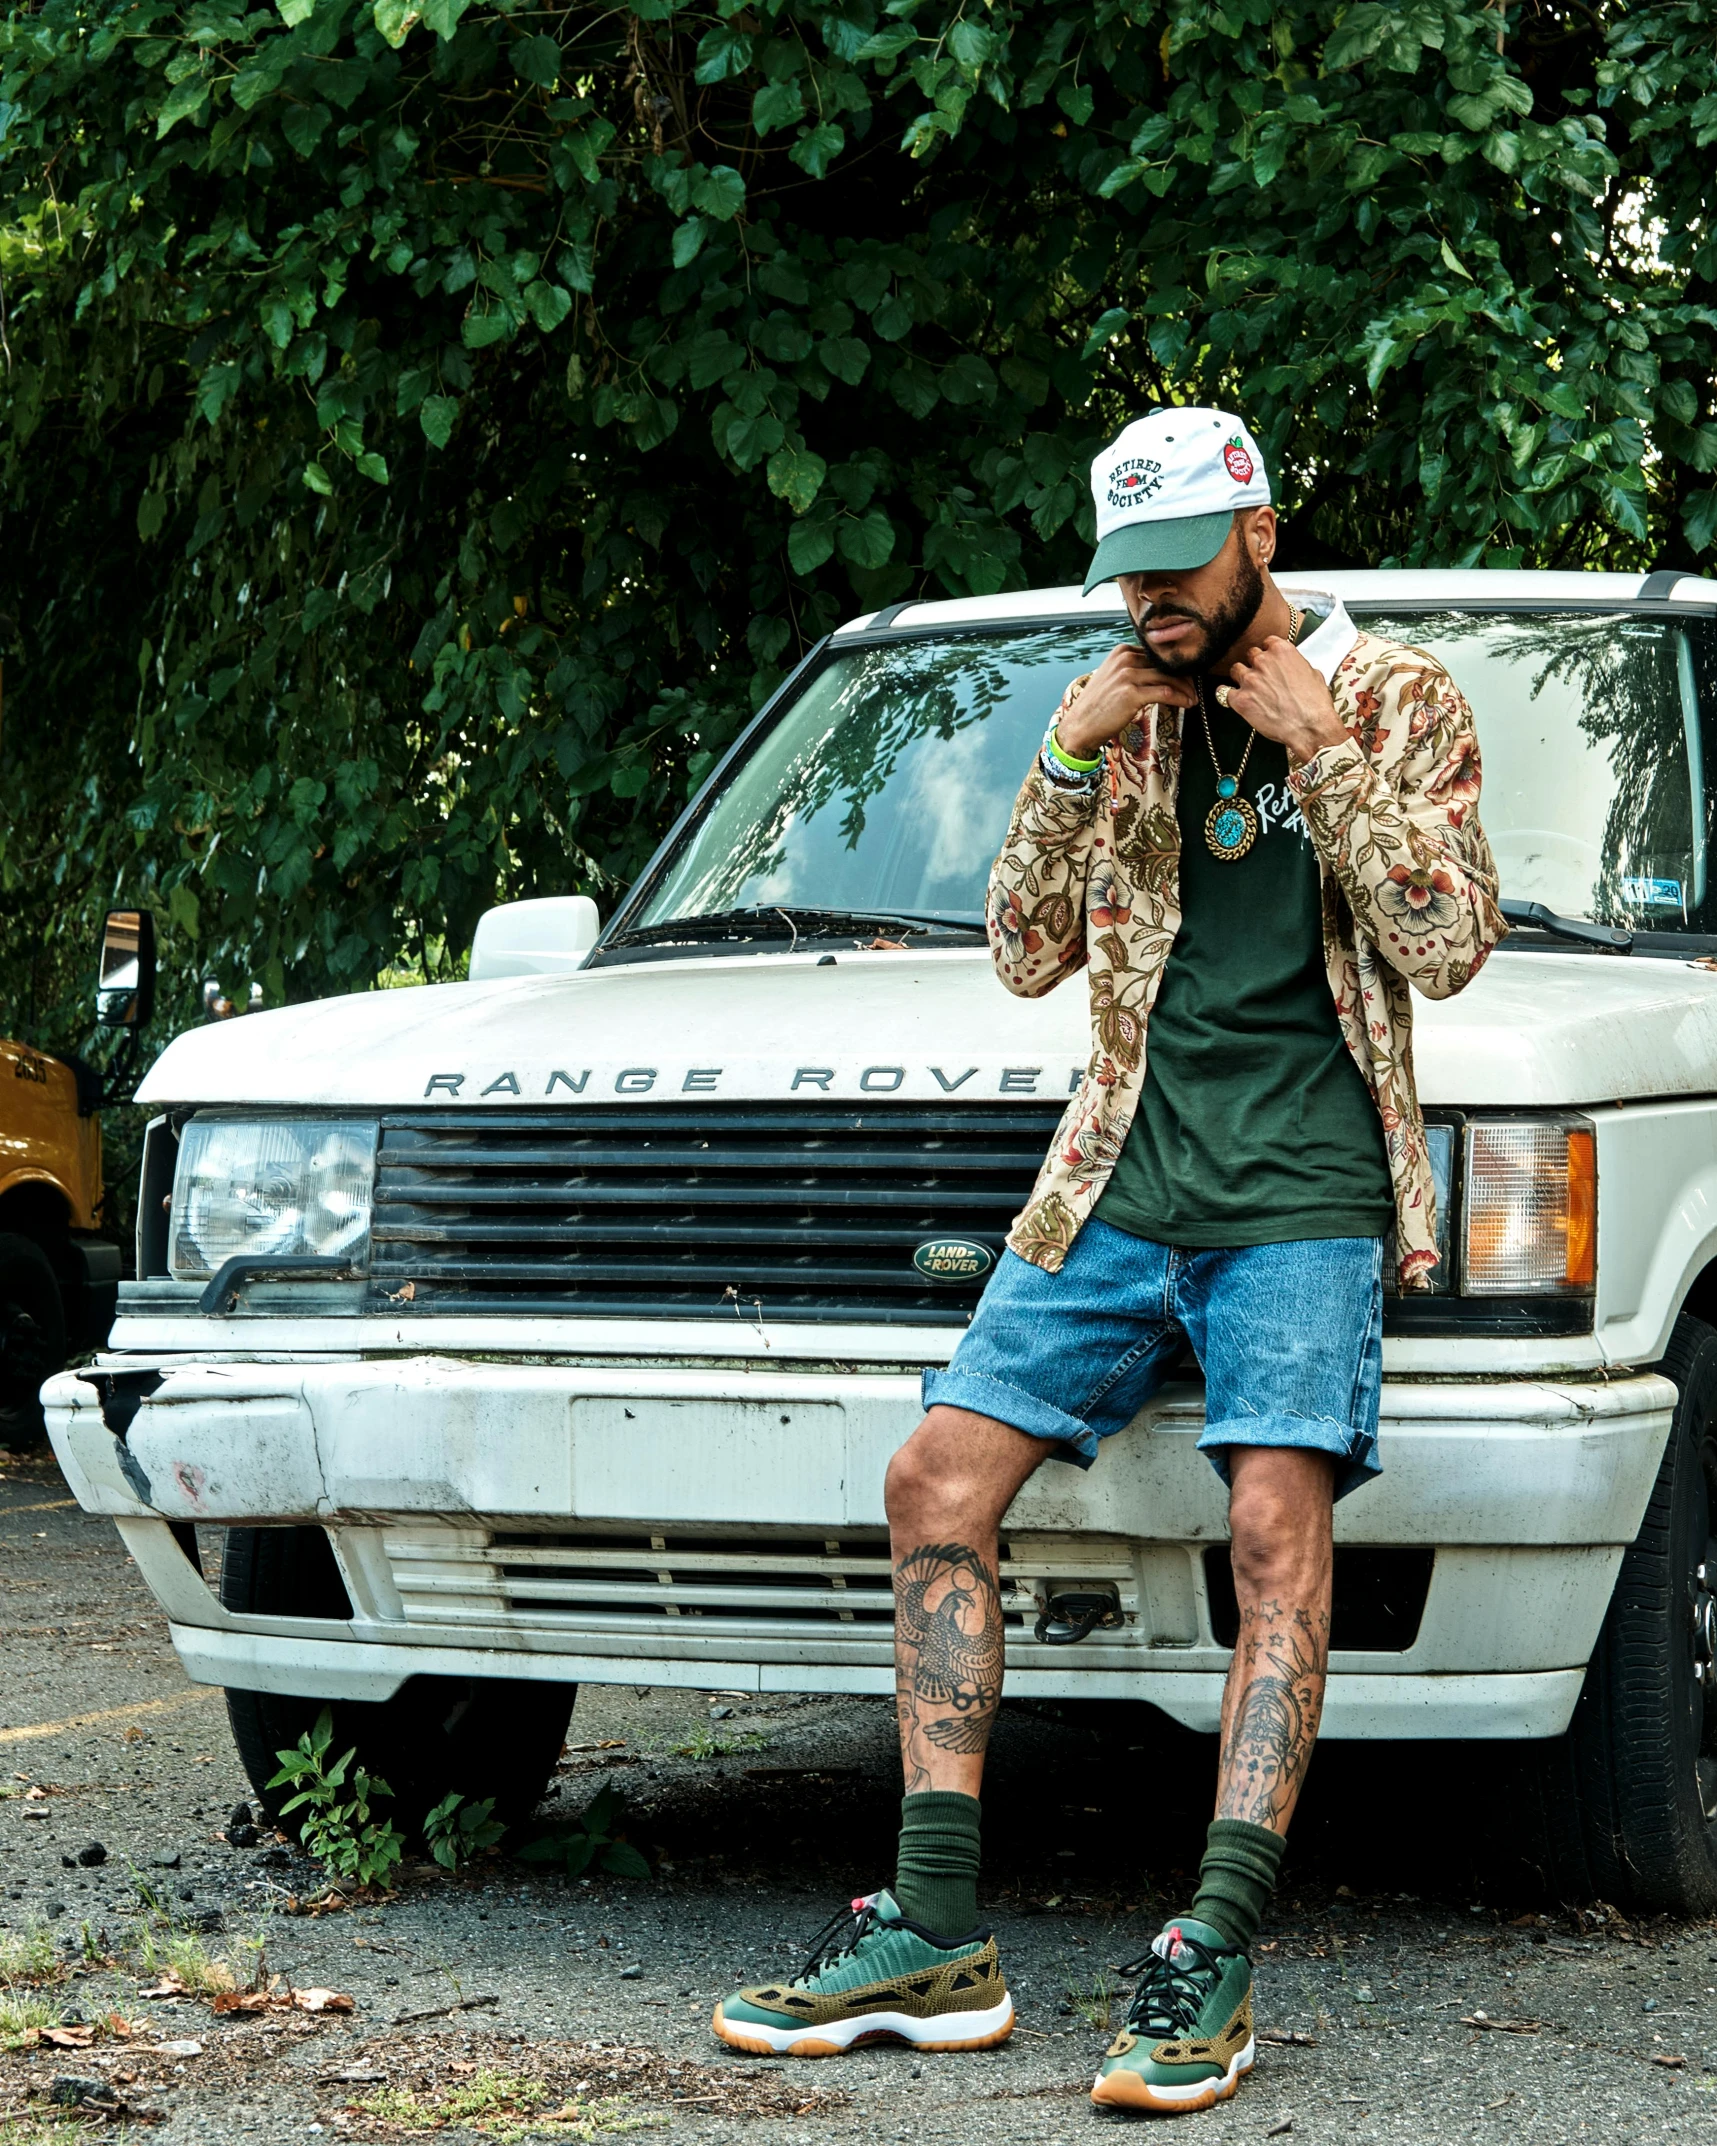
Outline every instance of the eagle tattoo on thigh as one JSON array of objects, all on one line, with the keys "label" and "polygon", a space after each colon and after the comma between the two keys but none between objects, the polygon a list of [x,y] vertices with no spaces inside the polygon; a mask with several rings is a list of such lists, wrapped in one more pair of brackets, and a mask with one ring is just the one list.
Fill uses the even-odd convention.
[{"label": "eagle tattoo on thigh", "polygon": [[904,1557],[895,1574],[897,1646],[914,1654],[910,1669],[903,1668],[901,1697],[927,1741],[950,1753],[969,1754],[983,1751],[1002,1687],[1003,1631],[999,1589],[996,1578],[977,1553],[964,1545],[924,1545]]}]

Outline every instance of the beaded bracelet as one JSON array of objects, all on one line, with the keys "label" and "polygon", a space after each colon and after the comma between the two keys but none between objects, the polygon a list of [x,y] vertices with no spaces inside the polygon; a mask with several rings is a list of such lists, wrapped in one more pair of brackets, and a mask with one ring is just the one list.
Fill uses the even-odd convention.
[{"label": "beaded bracelet", "polygon": [[1056,738],[1056,723],[1052,720],[1044,735],[1040,749],[1038,765],[1046,780],[1059,790],[1081,795],[1093,792],[1099,785],[1104,763],[1101,755],[1089,762],[1081,763],[1069,756]]}]

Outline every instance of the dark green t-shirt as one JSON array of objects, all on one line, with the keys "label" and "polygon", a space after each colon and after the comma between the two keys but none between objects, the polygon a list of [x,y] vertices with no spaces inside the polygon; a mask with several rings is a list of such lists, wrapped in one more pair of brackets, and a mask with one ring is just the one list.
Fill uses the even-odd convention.
[{"label": "dark green t-shirt", "polygon": [[[1116,1169],[1095,1210],[1105,1222],[1155,1241],[1198,1249],[1384,1233],[1395,1221],[1392,1188],[1379,1113],[1340,1030],[1324,960],[1317,859],[1287,783],[1285,748],[1258,735],[1239,788],[1258,814],[1259,832],[1246,856],[1223,862],[1207,846],[1203,822],[1217,798],[1217,778],[1197,709],[1184,715],[1179,797],[1181,922],[1148,1024],[1144,1089]],[[1206,690],[1212,737],[1224,773],[1234,774],[1252,732],[1241,717],[1216,705]]]}]

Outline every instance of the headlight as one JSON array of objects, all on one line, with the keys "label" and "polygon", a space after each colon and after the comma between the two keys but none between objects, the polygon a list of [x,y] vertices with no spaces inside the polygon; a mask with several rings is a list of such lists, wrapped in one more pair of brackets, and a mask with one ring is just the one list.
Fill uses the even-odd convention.
[{"label": "headlight", "polygon": [[346,1257],[355,1267],[367,1264],[377,1128],[375,1121],[192,1119],[181,1135],[172,1198],[171,1271],[177,1279],[208,1278],[234,1255],[285,1258],[307,1255]]},{"label": "headlight", "polygon": [[1464,1244],[1463,1291],[1470,1295],[1513,1295],[1589,1291],[1595,1283],[1596,1223],[1595,1133],[1585,1121],[1524,1118],[1468,1121],[1463,1192]]}]

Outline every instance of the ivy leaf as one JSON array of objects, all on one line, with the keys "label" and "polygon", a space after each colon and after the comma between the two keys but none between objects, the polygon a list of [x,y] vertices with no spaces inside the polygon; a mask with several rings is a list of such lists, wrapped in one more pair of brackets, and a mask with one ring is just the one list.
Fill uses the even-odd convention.
[{"label": "ivy leaf", "polygon": [[461,339],[466,348],[482,349],[510,339],[515,330],[514,318],[507,309],[498,306],[485,311],[472,311],[466,315],[461,328]]},{"label": "ivy leaf", "polygon": [[1685,535],[1696,554],[1710,550],[1717,541],[1717,488],[1693,495],[1684,507],[1682,524]]},{"label": "ivy leaf", "polygon": [[767,466],[767,479],[770,490],[789,504],[796,514],[804,514],[814,502],[827,473],[827,465],[823,458],[801,446],[782,448],[770,457]]},{"label": "ivy leaf", "polygon": [[796,122],[804,116],[804,104],[800,82],[795,76],[784,81],[766,84],[755,93],[752,103],[752,126],[759,137]]},{"label": "ivy leaf", "polygon": [[719,221],[732,220],[744,205],[746,191],[745,182],[738,171],[730,166],[718,165],[698,176],[692,185],[691,196],[693,206]]},{"label": "ivy leaf", "polygon": [[671,254],[674,269],[682,269],[690,265],[702,249],[710,225],[702,216],[692,216],[676,227],[672,235]]},{"label": "ivy leaf", "polygon": [[323,496],[333,496],[333,484],[324,467],[318,462],[312,462],[305,466],[302,475],[302,481],[307,488]]},{"label": "ivy leaf", "polygon": [[[423,23],[444,41],[452,39],[460,20],[476,0],[423,0]],[[311,11],[311,7],[305,7],[306,15]]]},{"label": "ivy leaf", "polygon": [[201,115],[210,95],[210,85],[206,78],[199,73],[186,77],[170,90],[158,113],[156,139],[164,138],[181,119]]},{"label": "ivy leaf", "polygon": [[289,28],[294,28],[308,20],[315,11],[317,0],[277,0],[277,9],[283,23]]},{"label": "ivy leaf", "polygon": [[1444,265],[1457,275],[1470,282],[1474,280],[1453,250],[1446,237],[1439,240],[1439,253]]},{"label": "ivy leaf", "polygon": [[564,322],[572,308],[572,296],[564,288],[540,279],[529,284],[524,293],[524,303],[536,325],[545,334],[550,333]]},{"label": "ivy leaf", "polygon": [[1132,315],[1126,307],[1113,307],[1104,311],[1093,325],[1084,343],[1082,357],[1089,359],[1116,337],[1130,324]]},{"label": "ivy leaf", "polygon": [[519,40],[513,47],[510,56],[515,73],[523,80],[542,88],[553,88],[560,77],[561,51],[556,39],[544,33]]},{"label": "ivy leaf", "polygon": [[694,79],[700,85],[713,86],[729,78],[743,73],[750,64],[754,40],[750,34],[727,25],[721,25],[707,32],[699,42]]},{"label": "ivy leaf", "polygon": [[403,45],[410,30],[422,20],[422,12],[415,0],[374,0],[373,19],[377,30],[387,44],[396,50]]},{"label": "ivy leaf", "polygon": [[788,151],[789,160],[816,179],[823,178],[832,162],[845,147],[845,135],[841,127],[831,122],[823,122],[802,131],[798,139]]},{"label": "ivy leaf", "polygon": [[828,520],[797,520],[789,529],[787,546],[789,562],[794,572],[806,576],[813,574],[833,555],[835,542],[832,525]]},{"label": "ivy leaf", "polygon": [[841,555],[853,565],[862,569],[873,570],[886,564],[893,554],[897,534],[888,515],[878,509],[873,509],[862,516],[843,518],[837,527],[836,538]]}]

